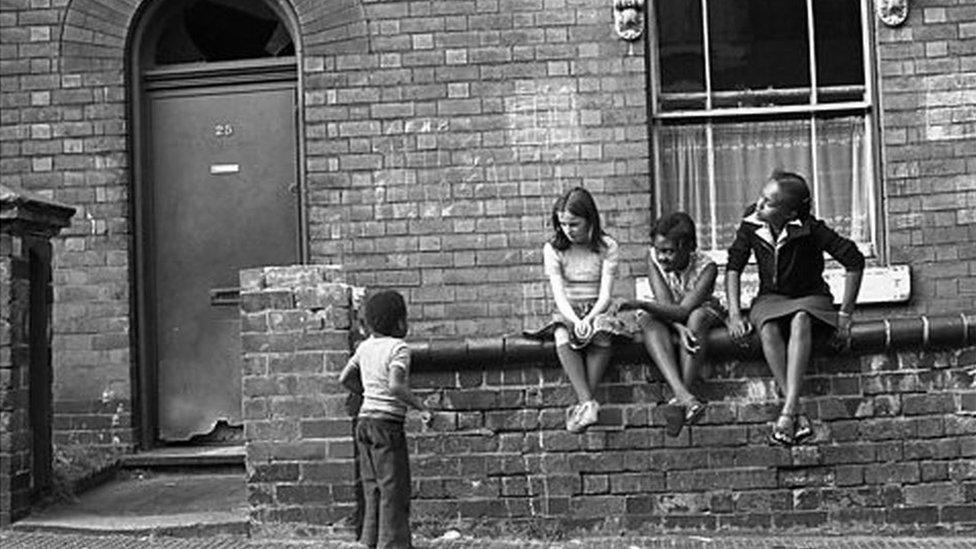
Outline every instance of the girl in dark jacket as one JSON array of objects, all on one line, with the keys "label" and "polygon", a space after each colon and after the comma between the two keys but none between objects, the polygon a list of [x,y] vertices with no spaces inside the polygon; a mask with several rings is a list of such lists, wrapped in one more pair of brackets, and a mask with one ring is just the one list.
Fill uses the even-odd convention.
[{"label": "girl in dark jacket", "polygon": [[[799,406],[799,397],[815,334],[820,335],[834,333],[845,340],[849,336],[851,320],[864,269],[864,258],[852,240],[843,237],[812,216],[810,192],[805,180],[797,174],[775,171],[763,189],[758,201],[747,210],[728,253],[726,284],[729,311],[728,324],[731,338],[742,341],[755,326],[758,330],[765,358],[784,397],[783,407],[772,428],[769,440],[774,444],[791,445],[813,435],[812,425]],[[740,275],[754,252],[759,272],[760,286],[758,294],[752,303],[748,320],[742,317],[740,299]],[[840,310],[834,309],[832,296],[823,276],[825,251],[846,267],[845,289]]]}]

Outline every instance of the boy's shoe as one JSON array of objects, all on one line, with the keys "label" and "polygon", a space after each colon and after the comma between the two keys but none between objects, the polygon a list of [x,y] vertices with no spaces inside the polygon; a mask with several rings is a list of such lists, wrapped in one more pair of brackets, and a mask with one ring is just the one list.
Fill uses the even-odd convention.
[{"label": "boy's shoe", "polygon": [[594,400],[588,400],[580,405],[579,420],[579,428],[582,430],[598,422],[599,403]]}]

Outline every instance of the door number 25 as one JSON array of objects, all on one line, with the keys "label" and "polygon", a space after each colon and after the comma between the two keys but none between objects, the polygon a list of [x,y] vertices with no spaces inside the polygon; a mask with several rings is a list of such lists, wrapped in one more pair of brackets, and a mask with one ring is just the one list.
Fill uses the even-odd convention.
[{"label": "door number 25", "polygon": [[218,137],[228,137],[234,134],[234,127],[230,124],[214,124],[214,135]]}]

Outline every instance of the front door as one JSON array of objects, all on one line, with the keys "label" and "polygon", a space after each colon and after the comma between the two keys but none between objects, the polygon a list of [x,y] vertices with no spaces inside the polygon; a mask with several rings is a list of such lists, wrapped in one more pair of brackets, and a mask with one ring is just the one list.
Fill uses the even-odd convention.
[{"label": "front door", "polygon": [[159,89],[147,92],[146,116],[149,129],[147,151],[148,197],[150,201],[147,277],[157,388],[157,437],[164,441],[182,441],[210,432],[221,420],[232,426],[241,424],[240,328],[237,295],[239,269],[256,266],[291,264],[299,261],[296,128],[295,123],[296,90],[294,82],[267,82],[250,84]]}]

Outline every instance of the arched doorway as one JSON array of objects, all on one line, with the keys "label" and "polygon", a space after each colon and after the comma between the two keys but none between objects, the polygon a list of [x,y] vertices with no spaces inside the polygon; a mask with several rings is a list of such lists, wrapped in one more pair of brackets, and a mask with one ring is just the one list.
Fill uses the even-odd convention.
[{"label": "arched doorway", "polygon": [[238,270],[252,266],[297,263],[302,259],[297,68],[294,38],[278,8],[259,0],[180,0],[155,3],[145,11],[133,36],[131,77],[134,133],[136,263],[138,367],[141,446],[196,440],[219,431],[232,437],[242,423]]}]

